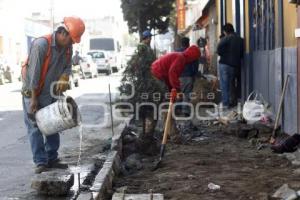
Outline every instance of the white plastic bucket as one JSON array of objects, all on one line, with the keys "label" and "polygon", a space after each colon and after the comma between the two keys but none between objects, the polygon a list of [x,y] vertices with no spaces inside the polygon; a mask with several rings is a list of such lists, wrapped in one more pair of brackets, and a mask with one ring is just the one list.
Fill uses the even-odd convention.
[{"label": "white plastic bucket", "polygon": [[51,104],[41,109],[37,112],[35,117],[36,119],[37,125],[40,131],[46,136],[48,136],[74,127],[78,125],[80,120],[78,116],[80,116],[79,114],[78,107],[74,100],[70,97],[63,97],[52,104]]}]

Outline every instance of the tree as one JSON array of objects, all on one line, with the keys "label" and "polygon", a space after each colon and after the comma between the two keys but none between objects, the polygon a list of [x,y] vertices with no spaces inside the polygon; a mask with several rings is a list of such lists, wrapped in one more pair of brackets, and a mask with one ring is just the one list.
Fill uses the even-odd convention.
[{"label": "tree", "polygon": [[[132,57],[128,62],[126,67],[123,73],[123,77],[121,81],[121,85],[119,88],[121,95],[131,96],[134,91],[132,98],[123,100],[133,105],[135,116],[139,122],[142,122],[143,131],[140,135],[142,151],[148,153],[152,151],[147,151],[157,145],[156,144],[156,141],[153,135],[157,117],[157,113],[155,112],[155,108],[158,108],[160,104],[164,99],[164,96],[166,92],[164,85],[159,81],[152,76],[151,71],[151,63],[155,60],[155,56],[153,50],[147,45],[142,43],[138,45],[137,49]],[[131,86],[134,86],[134,90],[132,90]]]},{"label": "tree", "polygon": [[121,7],[123,11],[124,20],[128,22],[129,32],[131,33],[135,32],[139,32],[140,36],[144,30],[149,29],[149,30],[153,29],[158,30],[159,33],[164,33],[168,31],[170,20],[170,15],[174,7],[175,0],[121,0]]}]

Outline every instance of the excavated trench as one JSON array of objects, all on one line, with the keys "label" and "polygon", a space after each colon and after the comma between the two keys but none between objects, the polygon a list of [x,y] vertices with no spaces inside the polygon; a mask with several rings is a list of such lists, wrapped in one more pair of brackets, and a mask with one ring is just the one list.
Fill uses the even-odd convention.
[{"label": "excavated trench", "polygon": [[[247,199],[264,200],[271,199],[274,192],[285,183],[296,190],[300,190],[300,178],[296,171],[297,167],[293,165],[285,158],[272,153],[268,147],[261,150],[257,150],[257,144],[270,136],[270,129],[259,129],[259,135],[255,130],[246,135],[241,135],[239,129],[235,125],[228,127],[219,125],[211,126],[202,127],[198,125],[198,128],[203,134],[197,137],[185,144],[176,144],[172,142],[168,143],[166,151],[161,167],[154,171],[152,170],[159,156],[151,156],[142,154],[138,154],[138,150],[133,148],[126,149],[127,144],[122,143],[125,147],[123,151],[126,155],[123,160],[123,168],[122,173],[114,182],[113,192],[123,192],[129,194],[139,194],[152,192],[163,194],[165,199],[180,200],[184,199],[189,200],[200,200],[198,199],[213,200],[238,199],[243,200]],[[211,190],[208,186],[210,184],[220,185],[220,189]],[[131,148],[137,145],[131,137]]]}]

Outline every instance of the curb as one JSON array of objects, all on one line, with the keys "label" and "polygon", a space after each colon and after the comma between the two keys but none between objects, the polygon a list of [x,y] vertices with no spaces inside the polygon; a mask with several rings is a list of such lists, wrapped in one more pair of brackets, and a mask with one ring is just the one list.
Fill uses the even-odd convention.
[{"label": "curb", "polygon": [[108,192],[112,190],[112,185],[114,177],[119,174],[120,164],[121,163],[120,158],[117,151],[112,151],[108,156],[102,168],[99,173],[96,177],[93,186],[89,189],[92,191],[93,195],[93,199],[102,200],[103,200],[108,193]]},{"label": "curb", "polygon": [[85,199],[104,200],[107,194],[109,194],[112,190],[112,186],[113,180],[120,172],[121,165],[122,145],[122,135],[124,131],[127,127],[132,117],[131,117],[127,119],[117,127],[116,127],[114,135],[112,138],[111,148],[111,152],[108,155],[101,169],[97,175],[96,176],[93,185],[90,189],[90,193],[82,193],[76,198],[79,199]]}]

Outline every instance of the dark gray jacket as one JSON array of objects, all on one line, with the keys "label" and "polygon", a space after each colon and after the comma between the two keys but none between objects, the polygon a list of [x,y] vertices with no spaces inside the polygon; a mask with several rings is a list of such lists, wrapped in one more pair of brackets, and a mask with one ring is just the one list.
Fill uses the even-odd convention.
[{"label": "dark gray jacket", "polygon": [[[187,64],[184,69],[184,70],[180,76],[181,77],[194,77],[196,76],[198,72],[199,60],[196,60],[191,63]],[[185,48],[179,48],[174,51],[178,52],[184,52],[185,50]]]},{"label": "dark gray jacket", "polygon": [[220,57],[219,63],[224,64],[226,64],[233,67],[240,67],[241,65],[241,60],[244,54],[243,39],[236,34],[231,34],[222,38],[219,43],[217,48],[217,52]]}]

